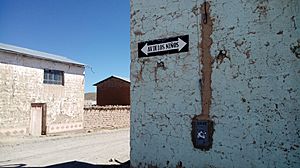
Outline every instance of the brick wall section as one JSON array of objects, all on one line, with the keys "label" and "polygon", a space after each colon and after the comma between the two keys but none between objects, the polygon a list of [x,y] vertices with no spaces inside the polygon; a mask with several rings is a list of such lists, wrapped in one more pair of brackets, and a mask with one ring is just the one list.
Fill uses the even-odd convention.
[{"label": "brick wall section", "polygon": [[130,106],[92,106],[88,107],[84,107],[84,128],[87,130],[99,129],[116,128],[125,128],[130,126]]}]

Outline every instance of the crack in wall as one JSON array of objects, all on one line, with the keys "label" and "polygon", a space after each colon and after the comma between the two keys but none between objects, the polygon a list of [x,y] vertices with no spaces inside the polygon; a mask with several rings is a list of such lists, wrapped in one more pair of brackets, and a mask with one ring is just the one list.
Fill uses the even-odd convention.
[{"label": "crack in wall", "polygon": [[[176,167],[179,160],[186,167],[230,167],[237,163],[246,167],[265,167],[271,164],[277,167],[292,166],[297,166],[299,145],[297,137],[300,137],[299,125],[298,106],[299,89],[296,76],[300,74],[298,66],[298,48],[297,25],[298,1],[271,1],[257,0],[253,2],[240,1],[206,0],[210,5],[210,14],[213,24],[213,33],[209,36],[202,33],[207,28],[209,21],[201,24],[202,16],[207,19],[207,13],[200,9],[204,1],[185,1],[176,3],[172,0],[156,1],[133,0],[132,13],[138,13],[131,18],[131,71],[132,85],[131,146],[131,163],[133,167],[148,167],[148,164],[159,167]],[[143,65],[143,59],[138,59],[136,44],[140,41],[177,35],[188,34],[190,43],[189,52],[185,54],[168,55],[152,58]],[[190,121],[195,114],[196,122],[214,121],[216,130],[213,134],[213,147],[206,151],[200,148],[192,147],[190,135],[191,127]],[[205,86],[209,87],[211,94],[210,101],[202,92],[206,92]],[[166,70],[157,67],[157,61],[165,61]],[[206,39],[213,40],[211,47],[203,48],[201,42],[212,43]],[[204,62],[206,50],[213,60]],[[196,139],[201,128],[199,125],[192,138]],[[133,33],[138,30],[145,33],[143,36]],[[207,119],[201,115],[202,110],[207,112]],[[212,102],[207,107],[201,105],[206,102]],[[143,76],[140,82],[137,78],[139,73]],[[205,71],[205,66],[209,67],[210,73]],[[197,144],[204,144],[198,138]],[[183,14],[178,18],[174,18],[178,14]]]}]

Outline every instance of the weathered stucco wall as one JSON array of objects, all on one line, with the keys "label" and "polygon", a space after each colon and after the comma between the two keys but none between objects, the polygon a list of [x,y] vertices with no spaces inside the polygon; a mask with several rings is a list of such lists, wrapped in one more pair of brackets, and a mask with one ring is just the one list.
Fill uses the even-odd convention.
[{"label": "weathered stucco wall", "polygon": [[92,106],[88,107],[84,107],[84,129],[89,130],[107,129],[122,128],[126,128],[130,126],[130,106]]},{"label": "weathered stucco wall", "polygon": [[[0,129],[0,133],[4,135],[23,134],[27,133],[30,125],[31,109],[31,103],[46,103],[47,108],[46,113],[47,114],[46,119],[47,133],[66,131],[83,128],[84,85],[84,67],[37,59],[16,55],[9,53],[0,52]],[[64,85],[45,84],[43,83],[44,73],[44,69],[52,69],[64,71]]]},{"label": "weathered stucco wall", "polygon": [[[203,7],[204,0],[188,0],[184,1],[162,0],[153,1],[139,0],[131,0],[131,163],[133,167],[146,167],[150,166],[165,167],[269,167],[300,167],[300,124],[298,120],[300,116],[300,20],[300,2],[296,0],[287,1],[283,0],[269,1],[265,0],[245,1],[217,0],[209,1],[206,7],[207,21],[204,25],[203,18],[205,11]],[[189,52],[145,58],[138,58],[138,42],[171,37],[180,35],[189,35]],[[214,124],[213,142],[211,150],[205,151],[194,148],[191,138],[192,118],[202,113],[208,113]],[[160,62],[164,63],[162,68]]]}]

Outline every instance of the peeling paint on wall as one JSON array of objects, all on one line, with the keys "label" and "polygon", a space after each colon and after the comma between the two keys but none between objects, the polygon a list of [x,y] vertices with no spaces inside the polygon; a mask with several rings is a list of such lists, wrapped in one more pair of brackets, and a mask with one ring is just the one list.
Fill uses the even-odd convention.
[{"label": "peeling paint on wall", "polygon": [[290,48],[291,50],[299,60],[300,58],[300,38],[299,40],[298,38],[297,43],[293,43]]},{"label": "peeling paint on wall", "polygon": [[[296,0],[287,1],[283,0],[271,1],[263,0],[245,1],[221,0],[207,1],[210,5],[210,17],[212,21],[211,33],[204,37],[200,35],[203,31],[202,18],[201,6],[205,0],[189,0],[183,1],[163,0],[159,1],[131,0],[131,127],[131,163],[133,167],[176,167],[180,162],[182,167],[235,167],[239,165],[246,167],[300,167],[299,157],[300,125],[298,121],[300,117],[300,82],[299,41],[300,33],[299,24],[300,2]],[[189,52],[185,53],[172,54],[139,59],[137,46],[139,42],[155,39],[161,39],[181,35],[189,35]],[[209,113],[209,117],[214,123],[213,144],[211,149],[207,151],[195,149],[191,140],[191,120],[201,112]],[[199,44],[206,38],[211,42],[209,50],[204,51]],[[209,57],[206,64],[202,62],[203,54],[208,51]],[[211,90],[211,96],[202,96],[206,90]],[[204,78],[208,79],[208,84],[204,84]],[[207,68],[210,70],[204,74],[203,70]]]}]

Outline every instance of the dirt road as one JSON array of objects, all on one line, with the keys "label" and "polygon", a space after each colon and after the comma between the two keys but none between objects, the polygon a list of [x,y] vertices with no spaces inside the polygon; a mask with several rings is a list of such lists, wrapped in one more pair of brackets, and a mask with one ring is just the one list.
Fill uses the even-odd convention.
[{"label": "dirt road", "polygon": [[0,167],[11,166],[46,166],[75,161],[98,165],[116,163],[109,160],[113,157],[121,162],[129,161],[129,129],[117,130],[103,131],[94,133],[74,134],[56,136],[38,137],[22,137],[11,139],[0,139]]}]

